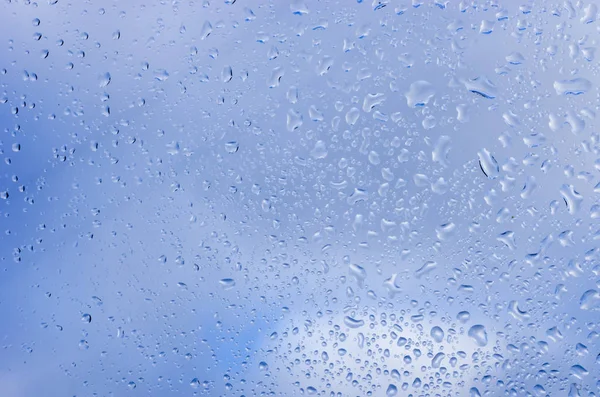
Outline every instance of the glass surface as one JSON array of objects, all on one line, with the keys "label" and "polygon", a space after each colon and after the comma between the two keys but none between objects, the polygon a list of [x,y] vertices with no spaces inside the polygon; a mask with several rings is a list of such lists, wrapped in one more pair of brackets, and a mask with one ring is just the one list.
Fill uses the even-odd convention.
[{"label": "glass surface", "polygon": [[314,0],[150,0],[146,1],[2,0],[0,7],[0,396],[87,396],[600,396],[600,162],[598,42],[600,38],[599,7],[596,1]]}]

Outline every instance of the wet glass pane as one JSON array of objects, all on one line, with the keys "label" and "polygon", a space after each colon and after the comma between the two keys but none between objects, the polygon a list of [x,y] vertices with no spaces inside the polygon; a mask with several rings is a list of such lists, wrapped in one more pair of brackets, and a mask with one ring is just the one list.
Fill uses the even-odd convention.
[{"label": "wet glass pane", "polygon": [[317,0],[167,0],[130,1],[2,0],[0,9],[0,394],[4,397],[43,396],[569,396],[600,396],[600,161],[598,44],[600,37],[597,1]]}]

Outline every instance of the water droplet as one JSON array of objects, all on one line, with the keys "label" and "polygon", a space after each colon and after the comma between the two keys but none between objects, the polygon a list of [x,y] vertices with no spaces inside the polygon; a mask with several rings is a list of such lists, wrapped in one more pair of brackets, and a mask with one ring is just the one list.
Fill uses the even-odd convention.
[{"label": "water droplet", "polygon": [[286,124],[287,126],[287,130],[291,132],[296,130],[302,126],[303,122],[303,116],[298,112],[292,109],[290,109],[287,113],[287,120]]},{"label": "water droplet", "polygon": [[[282,67],[278,66],[273,69],[268,79],[267,80],[267,86],[270,88],[274,88],[279,86],[282,78],[284,76],[285,72],[285,71]],[[297,92],[296,94],[296,100],[290,100],[289,95],[288,97],[288,101],[289,99],[291,103],[296,103],[297,101]]]},{"label": "water droplet", "polygon": [[344,319],[344,323],[347,327],[355,329],[356,328],[362,327],[364,324],[364,320],[360,319],[360,320],[355,319],[349,316],[345,316]]},{"label": "water droplet", "polygon": [[158,69],[154,71],[154,76],[155,80],[162,82],[166,81],[169,77],[169,73],[164,69]]},{"label": "water droplet", "polygon": [[226,83],[232,80],[233,75],[233,71],[231,66],[228,65],[224,67],[221,74],[221,78],[222,82]]},{"label": "water droplet", "polygon": [[315,159],[322,159],[326,158],[328,153],[326,145],[322,140],[318,140],[317,142],[316,140],[314,147],[310,152],[311,157]]},{"label": "water droplet", "polygon": [[91,323],[92,319],[92,317],[91,315],[86,313],[87,314],[83,314],[81,318],[81,321],[85,323]]},{"label": "water droplet", "polygon": [[431,364],[433,368],[440,368],[442,361],[445,357],[445,353],[441,352],[438,352],[433,358]]},{"label": "water droplet", "polygon": [[584,198],[576,191],[572,185],[563,184],[560,190],[560,192],[567,207],[567,209],[570,214],[574,214],[579,211],[579,209]]},{"label": "water droplet", "polygon": [[359,202],[364,201],[368,199],[368,194],[364,189],[354,188],[353,192],[347,199],[348,204],[353,205],[354,205]]},{"label": "water droplet", "polygon": [[572,376],[576,378],[581,380],[590,373],[589,372],[589,371],[582,366],[578,364],[571,366],[570,372]]},{"label": "water droplet", "polygon": [[309,9],[308,8],[303,0],[292,0],[290,3],[290,8],[291,12],[295,15],[301,15],[299,16],[305,15],[309,13]]},{"label": "water droplet", "polygon": [[578,95],[583,94],[590,90],[593,84],[588,80],[584,78],[574,78],[576,79],[565,80],[561,80],[555,81],[553,85],[555,90],[558,95]]},{"label": "water droplet", "polygon": [[370,151],[368,157],[369,162],[373,165],[377,165],[380,164],[380,157],[378,153],[374,151]]},{"label": "water droplet", "polygon": [[106,72],[99,77],[99,87],[102,88],[103,88],[109,85],[111,81],[111,74],[108,72]]},{"label": "water droplet", "polygon": [[239,145],[237,141],[230,141],[225,144],[225,151],[226,149],[227,153],[232,154],[237,153],[239,149]]},{"label": "water droplet", "polygon": [[580,308],[583,310],[600,310],[600,292],[594,289],[586,290],[582,295],[580,299]]},{"label": "water droplet", "polygon": [[512,52],[505,58],[507,62],[513,65],[518,65],[522,64],[525,60],[524,56],[521,53],[517,52]]},{"label": "water droplet", "polygon": [[469,397],[481,397],[481,395],[479,391],[476,387],[471,387],[469,391]]},{"label": "water droplet", "polygon": [[433,261],[426,261],[420,268],[415,271],[415,275],[418,279],[419,278],[432,271],[437,268],[437,263]]},{"label": "water droplet", "polygon": [[451,140],[449,136],[439,136],[437,143],[432,151],[432,161],[436,162],[445,167],[448,165],[447,160],[448,154],[450,150],[450,144]]},{"label": "water droplet", "polygon": [[589,24],[595,22],[597,18],[598,12],[598,5],[594,3],[589,3],[584,9],[584,15],[580,18],[580,22],[583,24]]},{"label": "water droplet", "polygon": [[351,126],[355,125],[360,115],[360,111],[357,108],[353,107],[346,113],[345,118],[346,123]]},{"label": "water droplet", "polygon": [[490,80],[483,76],[477,77],[477,78],[465,80],[463,83],[466,89],[471,92],[479,95],[487,99],[492,99],[496,98],[498,90],[494,84]]},{"label": "water droplet", "polygon": [[212,25],[209,21],[205,21],[200,31],[200,39],[203,40],[207,39],[210,35],[211,34],[213,29]]},{"label": "water droplet", "polygon": [[379,93],[375,94],[368,94],[364,97],[363,102],[362,110],[368,113],[372,111],[375,107],[381,104],[385,101],[386,97],[383,93]]},{"label": "water droplet", "polygon": [[224,278],[219,281],[220,286],[225,290],[229,290],[235,287],[236,284],[234,279],[230,278]]},{"label": "water droplet", "polygon": [[488,341],[488,337],[487,332],[484,326],[482,325],[476,324],[478,325],[474,325],[469,329],[468,334],[468,336],[472,338],[478,346],[482,347],[487,345]]},{"label": "water droplet", "polygon": [[491,20],[482,20],[479,31],[482,34],[491,34],[493,31],[495,23],[495,21]]},{"label": "water droplet", "polygon": [[479,162],[480,167],[485,176],[489,179],[495,179],[499,176],[500,168],[495,158],[486,148],[478,152]]},{"label": "water droplet", "polygon": [[420,80],[415,82],[410,85],[409,91],[405,93],[406,100],[409,107],[413,107],[424,106],[430,102],[431,98],[435,95],[435,91],[432,84],[424,80]]},{"label": "water droplet", "polygon": [[444,336],[444,332],[439,326],[435,326],[431,329],[430,334],[431,336],[435,342],[440,343],[443,341]]},{"label": "water droplet", "polygon": [[450,222],[451,223],[446,223],[436,227],[436,237],[440,240],[442,241],[447,240],[453,236],[456,228],[456,226],[454,223]]},{"label": "water droplet", "polygon": [[529,314],[526,312],[521,310],[518,306],[518,301],[514,300],[509,303],[508,310],[509,314],[510,314],[516,319],[522,321],[524,321],[530,318]]}]

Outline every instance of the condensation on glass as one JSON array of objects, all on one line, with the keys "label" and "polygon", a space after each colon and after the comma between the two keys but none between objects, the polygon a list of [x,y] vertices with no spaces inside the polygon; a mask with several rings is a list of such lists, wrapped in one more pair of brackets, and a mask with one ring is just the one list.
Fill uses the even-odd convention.
[{"label": "condensation on glass", "polygon": [[0,5],[0,259],[0,395],[5,396],[410,396],[600,396],[600,162],[598,42],[600,38],[599,9],[596,1],[508,1],[402,0],[360,1],[275,0],[131,1],[4,0]]}]

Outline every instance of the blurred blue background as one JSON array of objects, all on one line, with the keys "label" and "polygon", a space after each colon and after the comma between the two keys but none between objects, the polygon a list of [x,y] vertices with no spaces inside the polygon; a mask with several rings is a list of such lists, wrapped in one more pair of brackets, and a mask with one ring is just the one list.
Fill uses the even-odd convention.
[{"label": "blurred blue background", "polygon": [[598,110],[598,7],[592,2],[415,1],[336,2],[314,1],[40,1],[10,0],[0,3],[0,151],[1,270],[0,283],[0,396],[253,395],[392,396],[594,396],[600,394],[600,261],[600,136],[595,121]]}]

